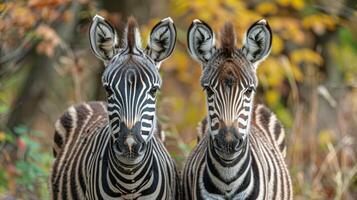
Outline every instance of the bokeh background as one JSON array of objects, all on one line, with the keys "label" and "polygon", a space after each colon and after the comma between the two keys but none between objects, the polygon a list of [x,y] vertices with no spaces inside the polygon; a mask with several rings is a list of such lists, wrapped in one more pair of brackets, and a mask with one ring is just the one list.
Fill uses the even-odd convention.
[{"label": "bokeh background", "polygon": [[238,46],[242,45],[242,37],[250,24],[262,18],[266,18],[273,30],[273,47],[270,56],[259,66],[258,73],[260,84],[256,97],[256,102],[265,104],[273,110],[286,127],[288,152],[286,159],[292,177],[296,199],[357,199],[357,167],[356,163],[357,111],[357,2],[353,0],[211,0],[207,1],[201,0],[75,0],[2,0],[0,4],[0,199],[48,199],[47,181],[53,159],[51,146],[55,119],[69,106],[83,101],[106,100],[100,79],[104,67],[89,50],[88,29],[92,17],[98,12],[114,25],[121,37],[127,17],[131,15],[136,17],[141,27],[144,46],[150,30],[161,19],[171,15],[176,24],[178,37],[176,48],[172,56],[162,65],[163,87],[159,95],[158,112],[167,136],[166,145],[181,169],[185,159],[196,143],[197,134],[196,129],[198,122],[205,116],[206,110],[204,94],[199,83],[201,71],[200,65],[190,58],[187,51],[186,32],[192,20],[196,18],[202,19],[212,26],[219,38],[219,30],[226,21],[232,21],[238,36]]}]

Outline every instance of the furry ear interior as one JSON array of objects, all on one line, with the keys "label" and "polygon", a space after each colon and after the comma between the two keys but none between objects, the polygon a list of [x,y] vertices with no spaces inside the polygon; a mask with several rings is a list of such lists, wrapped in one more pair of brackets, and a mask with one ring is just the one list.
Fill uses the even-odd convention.
[{"label": "furry ear interior", "polygon": [[215,37],[213,32],[211,28],[204,22],[197,19],[194,19],[188,30],[188,34],[187,39],[189,52],[190,54],[193,58],[202,62],[206,62],[210,59],[214,52],[215,48]]},{"label": "furry ear interior", "polygon": [[102,17],[98,15],[94,16],[94,17],[90,26],[89,32],[90,44],[92,50],[94,54],[106,64],[107,62],[111,60],[112,57],[116,54],[118,46],[118,40],[116,32],[112,25],[111,25]]},{"label": "furry ear interior", "polygon": [[269,25],[265,19],[262,19],[262,20],[255,22],[248,30],[245,37],[244,41],[244,45],[242,49],[243,52],[247,59],[255,66],[265,59],[269,54],[271,49],[272,41],[272,34],[271,29]]},{"label": "furry ear interior", "polygon": [[[169,17],[162,20],[157,24],[155,25],[150,34],[148,45],[146,49],[145,53],[152,58],[155,62],[157,64],[159,63],[170,56],[175,46],[176,40],[176,28],[174,24],[172,19]],[[161,65],[157,65],[158,67]]]}]

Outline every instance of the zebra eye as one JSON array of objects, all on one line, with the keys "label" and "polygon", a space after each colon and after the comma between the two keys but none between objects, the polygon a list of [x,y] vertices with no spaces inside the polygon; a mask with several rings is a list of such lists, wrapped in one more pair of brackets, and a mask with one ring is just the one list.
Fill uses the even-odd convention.
[{"label": "zebra eye", "polygon": [[253,91],[255,91],[255,88],[251,86],[247,88],[245,92],[246,95],[250,96]]},{"label": "zebra eye", "polygon": [[208,86],[204,86],[203,88],[207,93],[208,96],[210,96],[214,94],[213,90]]},{"label": "zebra eye", "polygon": [[159,88],[156,86],[155,86],[151,88],[149,92],[151,96],[156,97],[156,94]]},{"label": "zebra eye", "polygon": [[104,88],[106,91],[108,97],[110,97],[113,93],[112,89],[107,85],[105,85]]}]

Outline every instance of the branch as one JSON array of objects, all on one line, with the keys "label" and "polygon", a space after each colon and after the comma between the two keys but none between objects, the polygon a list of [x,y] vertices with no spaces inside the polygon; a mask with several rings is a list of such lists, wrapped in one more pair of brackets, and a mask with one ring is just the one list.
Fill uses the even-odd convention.
[{"label": "branch", "polygon": [[[34,33],[29,33],[25,38],[20,44],[14,51],[8,53],[0,58],[0,79],[18,70],[22,67],[19,63],[35,48],[39,41],[36,37]],[[48,26],[52,27],[56,24],[55,23],[69,6],[72,6],[72,4],[67,4],[69,5],[62,5],[59,9],[60,14],[48,24]],[[44,20],[40,19],[28,32],[32,32],[38,28],[38,26],[42,24]]]}]

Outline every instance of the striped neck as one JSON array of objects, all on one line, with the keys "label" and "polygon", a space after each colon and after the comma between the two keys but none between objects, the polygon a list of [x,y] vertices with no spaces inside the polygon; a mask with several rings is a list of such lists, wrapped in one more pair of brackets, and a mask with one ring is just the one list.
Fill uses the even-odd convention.
[{"label": "striped neck", "polygon": [[246,139],[241,149],[237,154],[232,160],[225,160],[221,159],[214,148],[212,139],[213,138],[209,137],[208,146],[208,150],[206,154],[206,166],[204,172],[203,178],[203,182],[208,193],[213,193],[217,195],[222,195],[229,198],[242,194],[251,192],[253,184],[253,177],[252,164],[251,151],[249,145],[249,138]]},{"label": "striped neck", "polygon": [[147,149],[144,156],[142,161],[137,164],[133,165],[128,165],[123,163],[116,154],[114,147],[115,143],[112,141],[108,148],[108,158],[107,162],[103,161],[104,165],[108,164],[108,170],[105,174],[106,184],[111,187],[111,190],[121,194],[127,196],[129,199],[136,198],[140,190],[145,187],[148,183],[148,177],[152,177],[156,167],[155,163],[155,159],[153,159],[153,141],[149,140],[147,145]]}]

